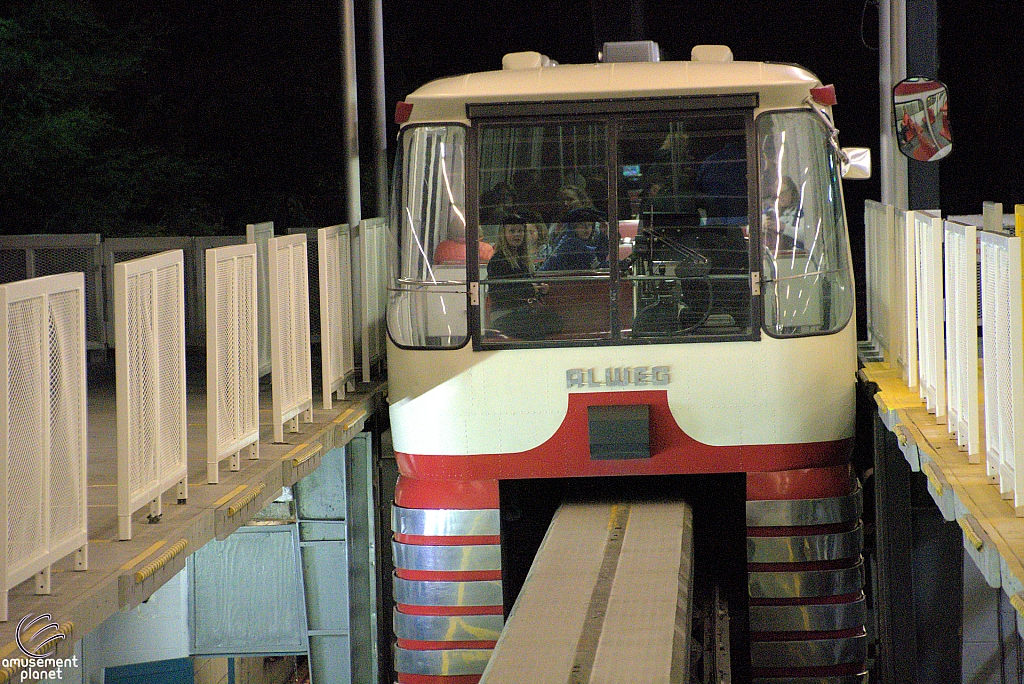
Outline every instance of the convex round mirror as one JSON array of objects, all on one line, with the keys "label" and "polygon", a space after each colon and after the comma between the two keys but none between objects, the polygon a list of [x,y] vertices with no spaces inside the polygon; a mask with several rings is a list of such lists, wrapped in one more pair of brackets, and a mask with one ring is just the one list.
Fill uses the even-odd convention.
[{"label": "convex round mirror", "polygon": [[953,150],[948,118],[948,96],[946,86],[938,81],[923,77],[910,77],[898,83],[893,90],[895,125],[899,149],[906,156],[915,160],[928,162],[941,160]]}]

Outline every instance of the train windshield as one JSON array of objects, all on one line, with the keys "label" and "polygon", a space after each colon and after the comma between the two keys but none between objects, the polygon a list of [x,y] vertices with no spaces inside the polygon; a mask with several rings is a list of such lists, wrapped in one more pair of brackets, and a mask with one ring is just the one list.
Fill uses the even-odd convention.
[{"label": "train windshield", "polygon": [[751,188],[752,110],[625,114],[578,118],[553,116],[528,120],[484,120],[475,128],[477,156],[477,238],[494,248],[486,264],[480,268],[479,346],[635,343],[753,339],[757,333],[751,286]]},{"label": "train windshield", "polygon": [[839,165],[822,124],[810,110],[766,112],[753,121],[753,107],[662,112],[620,112],[577,116],[560,112],[475,119],[471,130],[459,124],[410,126],[402,130],[393,189],[389,332],[396,345],[420,348],[453,348],[473,338],[476,348],[753,340],[764,331],[779,337],[834,333],[850,320],[853,302],[839,179]]}]

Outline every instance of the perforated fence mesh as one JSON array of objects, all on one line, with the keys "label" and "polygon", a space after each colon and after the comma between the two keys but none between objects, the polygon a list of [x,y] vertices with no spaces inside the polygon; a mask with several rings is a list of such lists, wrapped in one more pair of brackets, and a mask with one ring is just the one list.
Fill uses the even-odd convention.
[{"label": "perforated fence mesh", "polygon": [[948,425],[949,430],[956,433],[958,444],[972,455],[979,453],[979,412],[977,378],[978,351],[977,346],[977,239],[975,226],[946,221],[944,225],[945,235],[945,297]]},{"label": "perforated fence mesh", "polygon": [[18,235],[0,236],[0,283],[8,283],[30,278],[77,272],[84,273],[86,342],[89,348],[97,349],[106,347],[108,343],[103,304],[105,296],[102,285],[102,236],[98,234],[53,235]]},{"label": "perforated fence mesh", "polygon": [[129,490],[136,493],[155,479],[156,429],[156,379],[152,373],[153,361],[150,357],[156,353],[153,326],[153,272],[144,272],[127,279],[127,302],[128,408],[127,418],[130,432],[129,449]]},{"label": "perforated fence mesh", "polygon": [[84,336],[81,323],[82,313],[82,291],[70,290],[50,295],[48,320],[49,352],[48,371],[50,446],[50,536],[53,543],[58,544],[70,539],[85,528],[83,493],[85,489],[82,466],[87,448],[82,439],[85,416],[83,415],[84,397],[82,358]]},{"label": "perforated fence mesh", "polygon": [[0,460],[7,473],[6,585],[4,591],[86,543],[85,461],[87,450],[84,428],[85,415],[84,332],[83,280],[79,274],[69,274],[26,280],[0,286],[0,299],[3,303],[3,333],[7,343],[3,377],[7,406],[7,439],[0,446]]},{"label": "perforated fence mesh", "polygon": [[[201,253],[197,254],[194,237],[148,237],[146,238],[116,238],[108,239],[103,242],[104,264],[108,275],[107,292],[108,307],[113,306],[113,274],[115,264],[142,258],[172,250],[181,250],[183,257],[183,281],[189,284],[186,294],[188,299],[184,302],[186,315],[185,343],[190,346],[202,346],[205,342],[205,327],[201,319],[202,310],[197,303],[199,276]],[[113,339],[113,315],[110,311],[108,327],[108,336]]]},{"label": "perforated fence mesh", "polygon": [[46,550],[44,496],[45,483],[44,463],[46,459],[43,436],[46,429],[43,390],[45,386],[42,363],[45,341],[43,337],[45,306],[42,296],[9,303],[6,311],[8,354],[7,360],[8,438],[6,450],[8,518],[7,541],[8,574],[15,573],[24,565],[34,565]]},{"label": "perforated fence mesh", "polygon": [[115,271],[115,295],[119,304],[115,321],[117,349],[118,423],[118,447],[119,473],[126,473],[126,481],[119,480],[119,516],[124,518],[183,478],[186,474],[187,452],[185,433],[184,370],[185,337],[184,322],[184,253],[178,249],[127,262],[119,262]]},{"label": "perforated fence mesh", "polygon": [[997,275],[998,271],[998,247],[989,242],[985,233],[981,234],[981,305],[983,328],[982,342],[983,346],[983,389],[986,399],[986,403],[984,415],[986,439],[986,473],[990,476],[998,475],[999,451],[999,410],[997,365],[996,361],[999,353],[999,340],[996,334],[996,303],[998,295]]},{"label": "perforated fence mesh", "polygon": [[345,383],[354,373],[354,365],[352,330],[352,306],[350,241],[346,225],[325,228],[318,231],[319,288],[320,292],[319,302],[321,322],[322,385],[325,406],[330,406],[332,392],[343,388]]},{"label": "perforated fence mesh", "polygon": [[981,246],[983,338],[986,442],[985,446],[987,471],[990,476],[998,476],[1000,489],[1004,493],[1013,492],[1015,507],[1024,504],[1021,498],[1024,482],[1016,482],[1020,475],[1016,460],[1024,449],[1024,436],[1020,422],[1024,405],[1024,346],[1021,333],[1021,287],[1020,238],[984,232],[979,235]]},{"label": "perforated fence mesh", "polygon": [[235,260],[227,259],[216,263],[216,300],[217,339],[215,343],[217,387],[216,391],[218,412],[215,424],[207,428],[217,430],[218,436],[217,444],[219,452],[234,442],[236,421],[235,414],[238,390],[238,326],[234,324],[236,320],[233,315],[238,294],[235,287]]},{"label": "perforated fence mesh", "polygon": [[917,284],[918,302],[918,329],[920,390],[929,410],[935,411],[937,417],[943,417],[946,413],[944,348],[943,290],[942,242],[941,227],[937,227],[930,216],[916,212],[914,220],[917,243],[918,280]]},{"label": "perforated fence mesh", "polygon": [[385,353],[385,310],[387,295],[386,242],[386,220],[381,218],[362,220],[360,237],[363,247],[362,275],[363,279],[363,348],[364,380],[369,380],[369,369],[373,364],[382,359]]},{"label": "perforated fence mesh", "polygon": [[900,357],[903,378],[909,387],[917,387],[919,374],[918,361],[916,263],[916,256],[913,224],[908,225],[906,212],[892,210],[893,225],[896,238],[896,262],[898,275],[900,303],[898,308],[899,324],[901,332]]},{"label": "perforated fence mesh", "polygon": [[213,384],[207,386],[207,398],[213,411],[208,410],[208,427],[216,436],[213,444],[208,446],[208,464],[215,465],[220,459],[238,452],[240,447],[258,437],[258,371],[256,359],[256,253],[253,245],[213,249],[207,256],[208,267],[212,270],[208,283],[215,308],[210,324],[214,334],[208,334],[207,364],[213,364],[212,373],[208,368],[208,377],[213,377]]},{"label": "perforated fence mesh", "polygon": [[885,355],[892,347],[890,306],[894,300],[890,295],[894,290],[892,280],[895,274],[894,261],[895,255],[892,227],[887,221],[886,205],[870,200],[865,202],[865,239],[867,314],[868,338]]},{"label": "perforated fence mesh", "polygon": [[25,249],[19,248],[0,248],[0,282],[5,283],[19,281],[28,278],[27,255]]},{"label": "perforated fence mesh", "polygon": [[283,422],[312,406],[309,328],[309,312],[307,274],[306,239],[304,234],[270,239],[268,247],[273,269],[271,275],[272,317],[271,327],[273,354],[272,389],[275,432]]},{"label": "perforated fence mesh", "polygon": [[257,273],[255,256],[249,256],[238,259],[238,303],[237,312],[239,324],[239,366],[238,387],[243,388],[253,387],[253,391],[240,390],[238,404],[239,428],[243,435],[259,431],[258,401],[258,349],[256,354],[257,366],[253,365],[250,359],[254,356],[254,347],[258,346],[257,322],[258,298],[256,286]]},{"label": "perforated fence mesh", "polygon": [[289,234],[302,234],[306,236],[307,252],[307,281],[309,289],[310,325],[310,339],[312,343],[322,343],[321,325],[320,285],[319,252],[318,229],[314,228],[293,227],[289,229]]},{"label": "perforated fence mesh", "polygon": [[[198,344],[205,344],[206,338],[206,299],[207,279],[205,256],[207,250],[228,246],[245,244],[246,240],[244,234],[234,236],[198,236],[193,238],[193,243],[195,266],[190,272],[194,272],[196,278],[195,282],[186,281],[185,286],[188,300],[194,302],[194,320],[192,325],[194,338],[190,340],[190,344],[194,341]],[[189,295],[191,289],[195,295]]]},{"label": "perforated fence mesh", "polygon": [[184,307],[182,264],[175,264],[156,270],[156,297],[155,308],[158,351],[158,374],[160,425],[157,479],[164,481],[168,477],[181,471],[186,465],[185,433],[184,378],[184,341],[182,332]]}]

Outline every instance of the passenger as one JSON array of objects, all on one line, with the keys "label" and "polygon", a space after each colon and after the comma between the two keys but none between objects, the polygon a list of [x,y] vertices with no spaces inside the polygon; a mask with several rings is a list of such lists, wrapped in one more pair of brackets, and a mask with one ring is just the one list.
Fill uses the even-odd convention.
[{"label": "passenger", "polygon": [[487,192],[480,197],[480,208],[481,224],[488,225],[501,224],[512,220],[513,216],[512,206],[515,200],[515,191],[507,182],[499,182]]},{"label": "passenger", "polygon": [[526,224],[526,237],[527,253],[532,264],[536,267],[540,265],[550,254],[550,246],[548,243],[548,229],[546,224],[539,222],[531,222]]},{"label": "passenger", "polygon": [[563,210],[559,220],[563,223],[571,223],[595,212],[595,208],[593,202],[582,185],[567,184],[560,189],[559,196]]},{"label": "passenger", "polygon": [[549,239],[550,254],[544,261],[539,270],[547,271],[558,270],[583,270],[608,266],[608,237],[604,230],[595,230],[595,225],[603,219],[584,189],[575,185],[567,185],[561,189],[559,195],[564,208],[561,221]]},{"label": "passenger", "polygon": [[[535,270],[529,254],[526,237],[528,228],[523,224],[503,224],[500,230],[496,252],[487,265],[492,326],[504,334],[521,339],[542,339],[561,328],[560,317],[540,304],[540,297],[548,292],[549,287],[547,283],[530,282]],[[514,279],[519,282],[493,282],[502,279]]]},{"label": "passenger", "polygon": [[702,198],[708,224],[744,224],[748,223],[747,194],[747,171],[746,148],[742,140],[732,139],[716,152],[711,154],[702,162],[697,174],[696,189]]},{"label": "passenger", "polygon": [[766,248],[773,251],[781,249],[786,250],[801,246],[799,242],[799,224],[803,214],[799,191],[794,180],[788,176],[783,176],[777,193],[771,193],[767,205],[762,213],[762,241]]},{"label": "passenger", "polygon": [[[509,223],[502,226],[500,230],[495,254],[487,264],[487,280],[502,279],[523,279],[533,277],[534,265],[530,257],[526,239],[526,226],[520,223]],[[491,284],[490,291],[493,305],[505,307],[525,304],[546,289],[547,285],[525,282],[514,282],[503,284]]]},{"label": "passenger", "polygon": [[[447,238],[438,244],[433,255],[433,261],[434,265],[459,264],[465,264],[467,259],[465,219],[461,212],[453,211],[449,214]],[[494,254],[494,248],[486,242],[479,240],[478,245],[478,259],[481,264],[487,263]]]},{"label": "passenger", "polygon": [[[581,221],[562,226],[560,235],[551,250],[551,254],[542,264],[539,270],[544,271],[556,271],[585,270],[597,268],[601,261],[597,254],[595,246],[591,244],[594,237],[594,223],[589,221]],[[603,256],[607,265],[607,248]]]}]

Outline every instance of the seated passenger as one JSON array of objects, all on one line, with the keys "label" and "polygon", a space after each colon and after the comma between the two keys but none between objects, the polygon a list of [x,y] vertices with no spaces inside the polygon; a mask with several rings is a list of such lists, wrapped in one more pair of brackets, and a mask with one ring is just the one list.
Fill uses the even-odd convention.
[{"label": "seated passenger", "polygon": [[[487,280],[502,279],[516,279],[532,277],[534,268],[528,252],[526,240],[526,230],[524,224],[509,224],[501,226],[496,252],[487,265]],[[538,285],[526,282],[515,282],[504,284],[491,283],[490,290],[493,305],[504,307],[526,304],[539,293]]]},{"label": "seated passenger", "polygon": [[[560,233],[555,240],[550,255],[542,264],[539,270],[545,271],[589,270],[607,265],[607,238],[602,231],[595,231],[595,222],[587,221],[561,225]],[[598,246],[603,243],[603,251],[598,252]]]},{"label": "seated passenger", "polygon": [[[447,238],[438,244],[433,255],[433,261],[434,265],[455,264],[465,264],[467,257],[466,234],[464,217],[459,213],[453,211],[449,216]],[[489,244],[481,240],[478,244],[478,259],[481,264],[488,262],[494,253],[494,248]]]},{"label": "seated passenger", "polygon": [[783,176],[781,180],[781,189],[769,196],[770,200],[762,213],[762,242],[769,251],[788,250],[801,246],[798,233],[800,220],[803,213],[800,203],[800,195],[795,182],[788,176]]},{"label": "seated passenger", "polygon": [[568,223],[584,220],[595,212],[595,207],[590,197],[582,186],[573,184],[567,184],[560,189],[559,196],[563,209],[558,221]]},{"label": "seated passenger", "polygon": [[535,267],[540,265],[550,254],[550,246],[548,242],[548,227],[545,223],[538,221],[526,223],[526,238],[527,252],[531,262]]},{"label": "seated passenger", "polygon": [[[493,317],[492,326],[505,334],[522,339],[536,339],[544,337],[560,328],[558,315],[537,306],[539,297],[548,291],[548,284],[525,281],[534,275],[534,266],[526,243],[526,227],[522,224],[506,224],[501,226],[496,252],[487,265],[488,290]],[[501,279],[519,280],[515,282],[500,283]]]},{"label": "seated passenger", "polygon": [[740,140],[732,139],[716,152],[708,156],[700,165],[696,180],[696,188],[703,200],[708,224],[747,224],[747,165],[745,144]]}]

